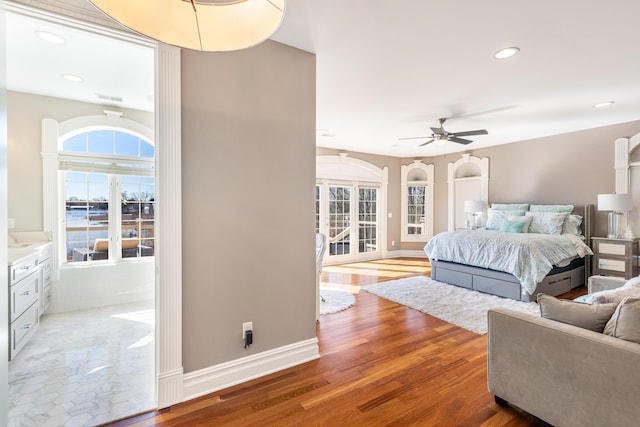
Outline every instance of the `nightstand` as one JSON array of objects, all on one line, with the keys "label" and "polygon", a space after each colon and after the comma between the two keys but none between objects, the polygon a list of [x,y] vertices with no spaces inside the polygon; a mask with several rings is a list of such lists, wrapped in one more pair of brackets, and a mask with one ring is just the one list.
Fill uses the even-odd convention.
[{"label": "nightstand", "polygon": [[594,275],[612,276],[622,277],[628,279],[638,275],[640,271],[638,265],[639,239],[614,239],[599,237],[592,237],[592,248],[594,253],[593,272]]}]

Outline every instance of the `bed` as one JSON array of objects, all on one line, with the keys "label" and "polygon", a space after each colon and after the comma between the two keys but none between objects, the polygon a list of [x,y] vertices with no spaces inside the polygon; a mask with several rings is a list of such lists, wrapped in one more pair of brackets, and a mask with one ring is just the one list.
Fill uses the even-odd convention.
[{"label": "bed", "polygon": [[437,281],[526,302],[534,301],[538,292],[556,296],[585,284],[589,273],[592,252],[588,245],[593,231],[593,205],[576,208],[571,205],[492,204],[485,227],[475,230],[459,230],[440,233],[430,240],[424,249],[431,262],[431,277]]}]

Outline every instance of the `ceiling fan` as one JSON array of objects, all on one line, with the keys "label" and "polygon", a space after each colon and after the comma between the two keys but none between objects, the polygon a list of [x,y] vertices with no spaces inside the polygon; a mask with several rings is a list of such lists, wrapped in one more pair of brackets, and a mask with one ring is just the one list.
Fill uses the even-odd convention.
[{"label": "ceiling fan", "polygon": [[[444,130],[443,126],[447,118],[439,118],[440,127],[431,127],[432,134],[429,140],[419,145],[420,146],[424,146],[434,141],[439,140],[450,141],[466,145],[474,141],[471,140],[460,138],[462,136],[485,135],[489,133],[485,130],[478,130],[458,132],[448,132]],[[411,137],[399,138],[399,140],[419,139],[428,138],[428,136],[421,136],[419,137]]]}]

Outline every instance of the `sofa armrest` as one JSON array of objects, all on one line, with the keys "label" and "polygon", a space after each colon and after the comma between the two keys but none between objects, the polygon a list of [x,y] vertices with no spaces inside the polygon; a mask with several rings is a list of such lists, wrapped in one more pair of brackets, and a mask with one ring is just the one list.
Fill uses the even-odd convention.
[{"label": "sofa armrest", "polygon": [[488,387],[493,394],[551,424],[558,426],[633,425],[640,417],[640,405],[635,401],[640,393],[640,345],[562,323],[506,309],[495,309],[488,312]]},{"label": "sofa armrest", "polygon": [[601,276],[598,275],[594,276],[590,276],[588,280],[588,293],[590,294],[601,291],[605,290],[609,290],[618,288],[624,285],[627,280],[621,277],[609,276]]}]

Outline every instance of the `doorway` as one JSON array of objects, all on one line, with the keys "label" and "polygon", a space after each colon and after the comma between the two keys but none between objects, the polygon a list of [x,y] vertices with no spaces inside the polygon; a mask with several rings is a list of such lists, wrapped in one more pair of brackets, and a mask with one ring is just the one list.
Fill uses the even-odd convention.
[{"label": "doorway", "polygon": [[[58,179],[72,161],[63,162],[41,155],[40,136],[49,130],[42,122],[43,117],[67,118],[78,113],[103,117],[111,127],[118,128],[118,119],[105,116],[106,110],[122,112],[154,129],[154,47],[148,43],[129,43],[121,38],[115,39],[98,31],[87,31],[46,14],[46,19],[39,19],[36,12],[12,6],[7,14],[8,52],[9,181],[8,215],[16,220],[15,231],[46,231],[52,238],[54,244],[52,298],[49,311],[40,315],[40,328],[9,364],[9,425],[61,423],[99,424],[158,407],[156,395],[155,270],[153,238],[142,233],[148,214],[145,210],[150,203],[119,195],[134,185],[122,173],[112,180],[119,185],[108,187],[96,181],[95,168],[101,164],[80,153],[73,160],[83,162],[90,170],[73,172],[84,176],[83,180]],[[12,54],[16,48],[14,40],[35,45],[47,42],[38,38],[41,33],[60,35],[62,47],[54,43],[46,47],[56,59],[65,58],[62,49],[78,46],[72,40],[90,45],[109,66],[103,64],[103,74],[125,81],[133,76],[128,67],[136,68],[132,62],[119,66],[116,62],[119,56],[131,60],[129,45],[149,62],[144,68],[151,88],[146,101],[151,109],[120,102],[114,92],[89,89],[94,100],[87,99],[70,84],[93,84],[104,76],[89,77],[89,66],[81,69],[88,74],[75,75],[76,81],[62,80],[47,84],[47,88],[63,90],[63,95],[21,85],[14,68],[21,65]],[[65,204],[76,214],[86,213],[84,249],[87,259],[69,259],[69,230],[60,227],[60,216],[65,217]],[[103,249],[91,231],[104,223],[118,228],[118,233],[104,238],[106,245]],[[66,201],[63,189],[81,183],[86,187],[86,199]],[[110,204],[92,191],[99,186],[107,196],[120,188]],[[41,179],[21,179],[19,174],[24,170],[43,175]],[[32,70],[54,70],[52,63],[29,64]],[[29,60],[30,48],[20,45],[20,60]],[[103,153],[114,157],[124,145],[114,141],[113,150]],[[125,51],[110,57],[107,49],[117,44]],[[96,138],[96,147],[106,148],[105,139]],[[35,55],[35,59],[52,61],[51,55]],[[74,52],[86,62],[92,62],[86,54]],[[130,393],[142,383],[143,392]],[[99,177],[113,178],[105,170]],[[66,65],[71,71],[73,62],[67,59]],[[33,76],[26,83],[41,81]],[[84,212],[75,205],[85,203]],[[111,210],[113,215],[109,221],[105,219]],[[136,240],[135,247],[124,246]],[[132,208],[139,208],[137,217]]]},{"label": "doorway", "polygon": [[386,215],[387,167],[381,168],[361,160],[348,158],[346,154],[335,156],[317,156],[316,161],[316,232],[327,235],[327,246],[324,262],[333,264],[383,258],[386,254]]}]

